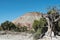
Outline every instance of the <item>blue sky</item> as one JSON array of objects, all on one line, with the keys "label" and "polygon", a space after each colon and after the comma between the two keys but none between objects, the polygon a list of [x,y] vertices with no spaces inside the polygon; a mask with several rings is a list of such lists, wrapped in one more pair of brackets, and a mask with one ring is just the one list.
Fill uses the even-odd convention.
[{"label": "blue sky", "polygon": [[7,20],[11,21],[24,14],[28,12],[43,12],[44,13],[45,12],[46,14],[47,10],[46,10],[49,6],[53,6],[60,5],[60,0],[0,0],[0,23],[1,23]]}]

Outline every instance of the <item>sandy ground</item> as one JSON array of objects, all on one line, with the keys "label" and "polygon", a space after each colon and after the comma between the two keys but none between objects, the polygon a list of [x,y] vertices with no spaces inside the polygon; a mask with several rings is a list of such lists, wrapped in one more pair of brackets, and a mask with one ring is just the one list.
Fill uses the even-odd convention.
[{"label": "sandy ground", "polygon": [[[15,33],[11,33],[13,34],[7,33],[9,34],[2,34],[4,35],[0,34],[0,40],[33,40],[33,37],[29,37],[33,34],[26,33],[22,32],[24,33],[17,33],[19,34]],[[38,39],[41,40],[60,40],[60,36],[58,36],[54,37],[50,38],[52,37],[45,37],[42,39]]]},{"label": "sandy ground", "polygon": [[60,36],[56,36],[58,37],[51,37],[53,38],[49,37],[46,37],[42,39],[38,39],[41,40],[60,40]]},{"label": "sandy ground", "polygon": [[4,35],[0,35],[0,40],[32,40],[33,38],[29,36],[32,34],[6,34]]}]

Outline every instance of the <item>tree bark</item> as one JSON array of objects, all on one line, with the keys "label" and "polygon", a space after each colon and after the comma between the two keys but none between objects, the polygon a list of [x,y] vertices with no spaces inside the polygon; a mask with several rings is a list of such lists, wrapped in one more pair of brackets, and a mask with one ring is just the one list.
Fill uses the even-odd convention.
[{"label": "tree bark", "polygon": [[48,29],[45,35],[46,36],[50,36],[51,38],[52,29],[51,28],[52,24],[48,17],[45,17],[47,21],[48,25],[47,24]]}]

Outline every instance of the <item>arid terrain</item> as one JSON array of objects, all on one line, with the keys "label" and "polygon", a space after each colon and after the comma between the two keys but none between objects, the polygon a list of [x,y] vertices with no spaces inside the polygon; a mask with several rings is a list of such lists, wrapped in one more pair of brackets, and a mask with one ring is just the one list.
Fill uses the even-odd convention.
[{"label": "arid terrain", "polygon": [[33,40],[33,37],[29,37],[33,34],[31,34],[23,32],[21,33],[17,32],[19,33],[16,32],[12,33],[14,32],[9,32],[6,34],[4,34],[4,31],[0,33],[0,40]]},{"label": "arid terrain", "polygon": [[[4,31],[0,33],[0,40],[33,40],[33,36],[30,35],[33,35],[28,33],[22,32],[23,33],[17,32],[19,33],[15,32],[14,33],[12,32],[8,32],[7,34],[3,34],[4,32]],[[43,39],[37,39],[40,40],[60,40],[60,36],[53,37],[53,35],[51,39],[51,37],[44,36],[46,37],[41,38]],[[2,33],[2,34],[1,35],[1,33]]]}]

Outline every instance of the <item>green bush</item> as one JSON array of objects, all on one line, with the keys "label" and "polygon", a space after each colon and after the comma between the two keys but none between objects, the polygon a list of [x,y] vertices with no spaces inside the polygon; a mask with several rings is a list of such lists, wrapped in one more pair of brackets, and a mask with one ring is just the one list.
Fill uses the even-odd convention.
[{"label": "green bush", "polygon": [[1,26],[3,29],[4,30],[10,30],[8,31],[12,30],[15,30],[16,28],[16,27],[13,23],[9,21],[6,21],[2,23]]},{"label": "green bush", "polygon": [[40,20],[35,20],[33,24],[33,28],[35,31],[34,35],[34,39],[36,40],[46,32],[47,30],[46,25],[47,27],[47,22],[45,18],[41,18]]},{"label": "green bush", "polygon": [[4,30],[3,29],[0,25],[0,31]]},{"label": "green bush", "polygon": [[37,40],[40,36],[42,33],[41,31],[43,30],[39,29],[38,28],[37,32],[34,33],[34,40]]},{"label": "green bush", "polygon": [[45,18],[41,18],[40,20],[35,20],[34,19],[33,28],[36,32],[38,28],[41,28],[46,26],[47,24],[47,22]]},{"label": "green bush", "polygon": [[36,30],[37,32],[37,30],[39,26],[39,21],[38,20],[34,20],[33,26],[32,26],[35,32]]},{"label": "green bush", "polygon": [[17,27],[14,29],[10,31],[21,32],[19,28]]},{"label": "green bush", "polygon": [[35,31],[31,29],[31,30],[26,31],[29,33],[33,33],[31,34],[35,33]]},{"label": "green bush", "polygon": [[23,32],[27,31],[27,27],[25,26],[21,27],[20,26],[20,31]]},{"label": "green bush", "polygon": [[22,27],[15,26],[12,22],[8,21],[6,21],[2,23],[1,26],[3,30],[14,31],[19,32],[23,32],[27,31],[27,27],[26,26]]}]

